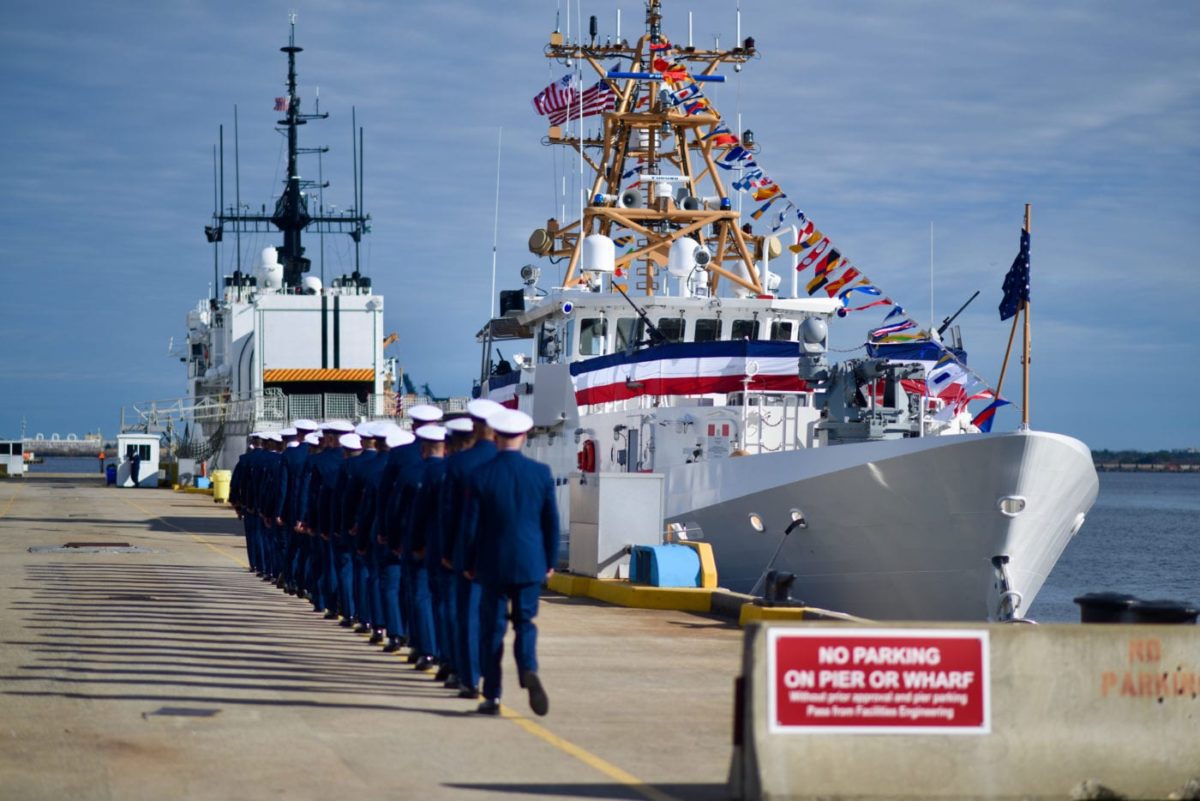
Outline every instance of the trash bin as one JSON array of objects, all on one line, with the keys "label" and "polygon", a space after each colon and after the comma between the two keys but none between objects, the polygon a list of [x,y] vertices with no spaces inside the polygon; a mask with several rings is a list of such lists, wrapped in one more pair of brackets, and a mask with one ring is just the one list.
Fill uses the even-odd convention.
[{"label": "trash bin", "polygon": [[228,501],[230,493],[230,486],[232,474],[230,470],[214,470],[211,475],[213,488],[213,500],[217,503],[224,503]]},{"label": "trash bin", "polygon": [[1081,623],[1181,624],[1194,624],[1200,615],[1200,609],[1188,603],[1162,599],[1144,600],[1128,594],[1109,592],[1087,593],[1074,599],[1081,609]]},{"label": "trash bin", "polygon": [[108,463],[105,469],[106,485],[111,486],[115,486],[117,482],[117,466],[112,463]]}]

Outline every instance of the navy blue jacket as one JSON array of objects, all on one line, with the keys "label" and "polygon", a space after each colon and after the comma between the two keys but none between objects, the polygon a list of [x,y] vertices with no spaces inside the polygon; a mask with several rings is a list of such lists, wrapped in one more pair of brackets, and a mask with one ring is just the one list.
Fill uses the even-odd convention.
[{"label": "navy blue jacket", "polygon": [[286,469],[286,484],[282,515],[289,530],[293,528],[297,520],[298,496],[301,486],[301,478],[303,474],[308,460],[309,446],[302,444],[286,448],[282,455]]},{"label": "navy blue jacket", "polygon": [[446,459],[442,457],[431,457],[424,460],[421,477],[414,496],[409,525],[407,548],[414,552],[423,550],[426,563],[431,569],[439,567],[441,555],[441,521],[439,500],[446,469]]},{"label": "navy blue jacket", "polygon": [[384,494],[381,488],[385,473],[390,461],[390,453],[379,452],[367,465],[363,472],[362,478],[363,486],[360,501],[356,511],[353,525],[356,527],[355,548],[364,553],[376,544],[374,530],[376,519],[379,514],[379,506]]},{"label": "navy blue jacket", "polygon": [[464,524],[470,475],[479,467],[494,458],[498,450],[494,442],[480,439],[469,449],[454,454],[447,458],[447,468],[442,490],[442,529],[443,541],[441,547],[442,555],[453,563],[454,569],[459,572],[465,570],[466,550],[474,532],[464,532]]},{"label": "navy blue jacket", "polygon": [[389,547],[393,550],[403,549],[408,543],[412,507],[424,468],[424,461],[420,455],[419,447],[415,443],[410,446],[404,446],[395,450],[403,451],[410,448],[399,461],[396,477],[391,489],[386,518],[386,537]]},{"label": "navy blue jacket", "polygon": [[549,568],[556,565],[559,546],[559,522],[553,477],[548,466],[526,457],[519,451],[501,450],[494,459],[478,467],[471,476],[466,524],[474,532],[473,541],[467,545],[466,565],[480,583],[491,586],[501,586],[542,582]]}]

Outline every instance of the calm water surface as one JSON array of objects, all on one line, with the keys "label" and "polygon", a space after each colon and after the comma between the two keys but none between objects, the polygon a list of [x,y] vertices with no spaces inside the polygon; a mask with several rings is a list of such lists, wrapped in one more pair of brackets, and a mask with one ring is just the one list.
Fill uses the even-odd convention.
[{"label": "calm water surface", "polygon": [[1162,598],[1200,603],[1200,474],[1099,473],[1101,492],[1083,527],[1069,545],[1028,612],[1030,617],[1041,622],[1078,622],[1079,616],[1073,597],[1092,591],[1116,591],[1146,598]]}]

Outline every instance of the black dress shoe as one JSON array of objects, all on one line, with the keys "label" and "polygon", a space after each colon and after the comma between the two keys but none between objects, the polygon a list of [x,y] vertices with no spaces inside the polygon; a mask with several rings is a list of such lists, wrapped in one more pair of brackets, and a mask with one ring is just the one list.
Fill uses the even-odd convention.
[{"label": "black dress shoe", "polygon": [[401,647],[398,641],[392,639],[382,650],[386,653],[394,653],[399,651]]},{"label": "black dress shoe", "polygon": [[348,618],[344,618],[339,621],[339,626],[347,628],[354,626],[354,624],[352,620]]},{"label": "black dress shoe", "polygon": [[524,671],[521,676],[521,685],[528,690],[530,707],[539,716],[545,716],[549,708],[549,699],[536,672],[532,671]]},{"label": "black dress shoe", "polygon": [[369,641],[370,644],[377,644],[383,641],[384,636],[382,632],[378,631],[375,631],[370,638]]},{"label": "black dress shoe", "polygon": [[455,690],[459,689],[461,685],[456,674],[451,673],[444,682],[443,685],[445,688]]},{"label": "black dress shoe", "polygon": [[497,700],[493,699],[485,699],[476,709],[477,713],[485,715],[496,716],[500,714],[500,706]]},{"label": "black dress shoe", "polygon": [[331,610],[327,610],[325,613],[324,618],[330,620],[337,619],[338,615],[335,611]]},{"label": "black dress shoe", "polygon": [[459,698],[468,699],[475,699],[479,697],[480,693],[478,689],[471,687],[464,687],[459,690],[458,695]]},{"label": "black dress shoe", "polygon": [[451,669],[446,665],[441,665],[438,670],[435,676],[435,680],[441,682],[445,682],[451,674]]},{"label": "black dress shoe", "polygon": [[421,656],[414,665],[415,670],[424,672],[433,669],[436,664],[436,660],[430,656]]},{"label": "black dress shoe", "polygon": [[406,659],[406,664],[416,664],[419,660],[421,658],[416,652],[410,653]]},{"label": "black dress shoe", "polygon": [[371,629],[366,623],[361,623],[355,627],[354,632],[359,634],[363,633],[367,633],[371,631]]}]

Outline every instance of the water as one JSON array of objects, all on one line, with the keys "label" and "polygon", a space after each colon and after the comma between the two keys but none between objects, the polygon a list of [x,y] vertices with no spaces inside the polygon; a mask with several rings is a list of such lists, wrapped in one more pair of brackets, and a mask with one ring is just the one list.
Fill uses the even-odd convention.
[{"label": "water", "polygon": [[1145,598],[1163,598],[1200,604],[1200,474],[1100,473],[1100,494],[1080,533],[1070,543],[1029,611],[1029,617],[1042,622],[1079,622],[1079,608],[1071,599],[1088,592],[1109,591],[1126,593]]},{"label": "water", "polygon": [[[45,457],[43,463],[36,463],[29,465],[29,473],[88,473],[100,475],[99,460],[94,455],[86,457],[57,457],[51,456]],[[111,457],[104,463],[115,462],[115,457]]]}]

